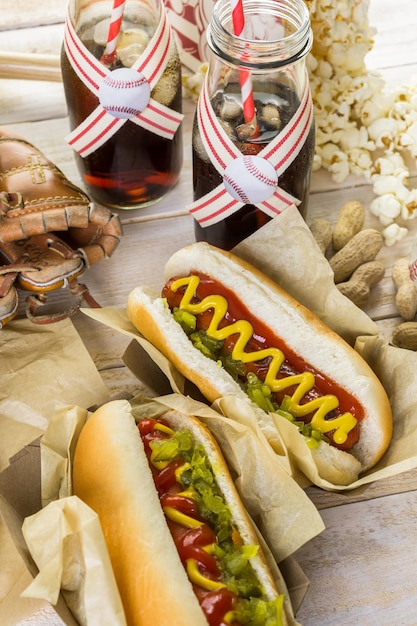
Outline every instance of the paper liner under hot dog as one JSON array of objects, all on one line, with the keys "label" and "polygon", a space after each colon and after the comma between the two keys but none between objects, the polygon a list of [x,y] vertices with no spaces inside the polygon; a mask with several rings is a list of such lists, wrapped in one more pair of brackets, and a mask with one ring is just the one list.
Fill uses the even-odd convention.
[{"label": "paper liner under hot dog", "polygon": [[[104,614],[112,616],[112,625],[123,626],[125,621],[97,516],[77,498],[72,495],[71,468],[77,439],[89,415],[88,411],[76,406],[58,408],[41,442],[42,478],[42,499],[44,508],[38,513],[25,520],[23,530],[29,548],[40,572],[25,592],[26,596],[46,599],[54,604],[61,590],[69,607],[80,624],[99,625]],[[140,404],[143,417],[154,415],[156,410],[174,409],[181,412],[194,415],[209,425],[220,444],[225,446],[232,475],[250,515],[262,533],[259,538],[267,553],[274,575],[282,589],[284,581],[276,563],[286,558],[325,528],[317,510],[303,491],[282,468],[266,442],[261,438],[255,438],[246,426],[228,420],[206,405],[176,393],[153,399],[134,399]],[[292,610],[289,604],[288,611],[291,617]],[[292,626],[298,623],[292,617]],[[100,576],[96,565],[100,563]]]}]

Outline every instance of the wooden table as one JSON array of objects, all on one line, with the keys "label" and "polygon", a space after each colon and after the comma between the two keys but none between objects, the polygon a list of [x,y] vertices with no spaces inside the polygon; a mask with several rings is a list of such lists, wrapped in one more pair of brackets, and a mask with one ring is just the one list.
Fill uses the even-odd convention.
[{"label": "wooden table", "polygon": [[[305,626],[368,625],[417,625],[417,472],[409,472],[393,479],[372,484],[360,494],[332,494],[310,488],[309,494],[320,509],[327,529],[294,555],[312,583],[298,615],[299,621]],[[179,185],[163,201],[154,206],[139,210],[120,212],[124,233],[121,245],[112,259],[88,270],[85,279],[92,293],[103,306],[124,307],[129,292],[135,284],[160,285],[162,267],[173,252],[193,240],[193,221],[184,208],[191,199],[191,124],[195,104],[187,99],[184,103],[185,117],[185,160]],[[41,82],[34,80],[0,79],[0,124],[20,133],[46,153],[77,184],[82,185],[71,151],[64,141],[68,126],[62,85],[58,82]],[[391,0],[371,0],[370,23],[379,29],[375,47],[368,57],[368,67],[380,69],[388,83],[398,84],[409,79],[417,69],[417,17],[413,0],[397,0],[393,8]],[[67,0],[16,0],[12,3],[0,0],[0,51],[32,52],[59,54]],[[79,313],[73,320],[111,394],[138,392],[138,382],[120,360],[128,340]],[[324,170],[313,175],[308,222],[317,217],[324,217],[334,222],[336,214],[345,201],[356,199],[368,206],[373,197],[371,188],[364,179],[352,177],[341,185],[336,185]],[[411,222],[408,237],[392,248],[385,248],[380,255],[387,267],[385,278],[374,291],[366,311],[378,323],[382,334],[389,338],[399,319],[395,307],[391,268],[395,259],[408,254],[411,240],[417,232],[417,223]],[[24,586],[20,571],[11,569],[0,573],[0,620],[2,624],[28,623],[23,617],[29,606],[19,599],[16,591]],[[9,621],[11,597],[22,612],[19,621]],[[49,610],[44,609],[45,624],[60,623]],[[51,296],[57,306],[65,303],[65,293],[57,292]],[[379,227],[377,220],[368,213],[365,225]],[[7,541],[4,529],[0,533],[0,541]]]}]

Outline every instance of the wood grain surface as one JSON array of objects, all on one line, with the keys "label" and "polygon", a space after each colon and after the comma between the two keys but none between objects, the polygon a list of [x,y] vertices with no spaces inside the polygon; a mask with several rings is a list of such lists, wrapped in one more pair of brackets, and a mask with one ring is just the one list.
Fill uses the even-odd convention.
[{"label": "wood grain surface", "polygon": [[[327,530],[294,555],[312,583],[297,618],[305,626],[362,626],[417,625],[417,472],[410,472],[388,480],[378,482],[352,494],[333,494],[311,487],[307,492],[320,510]],[[85,281],[102,306],[124,307],[131,287],[139,283],[160,287],[164,263],[174,251],[194,240],[192,219],[185,209],[192,197],[191,182],[191,127],[195,104],[185,99],[184,145],[185,159],[179,184],[163,201],[145,209],[120,212],[124,233],[123,242],[113,258],[88,270]],[[0,80],[0,124],[19,133],[35,144],[77,184],[83,186],[72,153],[64,139],[69,129],[62,83],[4,78]],[[381,72],[389,85],[401,84],[417,73],[417,14],[414,0],[371,0],[370,21],[377,29],[374,48],[368,56],[368,67]],[[0,51],[60,55],[67,0],[16,0],[12,1],[0,0]],[[74,319],[74,323],[111,394],[131,394],[143,389],[121,360],[129,340],[79,313]],[[334,222],[340,209],[347,200],[359,200],[367,207],[373,197],[372,189],[364,179],[352,176],[340,186],[323,169],[313,175],[307,221],[322,217]],[[411,242],[417,234],[417,223],[411,222],[409,235],[396,246],[383,249],[380,256],[386,267],[385,277],[374,290],[366,311],[378,324],[382,335],[389,338],[400,320],[394,303],[395,294],[391,273],[393,264],[397,258],[408,254]],[[37,622],[26,621],[23,608],[19,621],[8,621],[21,601],[17,592],[23,576],[17,554],[15,565],[0,573],[0,622],[8,626]],[[46,624],[59,624],[46,606],[31,606]],[[50,295],[50,308],[66,305],[67,295],[60,291]],[[366,226],[378,226],[377,220],[367,212]],[[0,525],[0,542],[7,543],[7,535]],[[417,185],[417,177],[410,182]]]}]

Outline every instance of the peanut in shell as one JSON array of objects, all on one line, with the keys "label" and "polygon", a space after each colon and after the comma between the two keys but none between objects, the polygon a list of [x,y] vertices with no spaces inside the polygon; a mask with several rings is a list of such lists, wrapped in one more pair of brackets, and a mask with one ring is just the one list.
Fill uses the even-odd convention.
[{"label": "peanut in shell", "polygon": [[365,210],[362,204],[357,201],[349,201],[344,204],[340,211],[333,231],[332,242],[334,250],[337,251],[343,248],[348,242],[354,236],[362,229],[365,217]]},{"label": "peanut in shell", "polygon": [[392,342],[395,346],[406,349],[410,350],[417,351],[417,322],[405,322],[399,325],[395,330],[392,337]]},{"label": "peanut in shell", "polygon": [[336,284],[348,280],[353,273],[361,264],[374,260],[381,249],[384,243],[383,235],[377,230],[372,228],[368,228],[362,230],[352,237],[345,246],[332,257],[329,262],[334,274],[334,280]]}]

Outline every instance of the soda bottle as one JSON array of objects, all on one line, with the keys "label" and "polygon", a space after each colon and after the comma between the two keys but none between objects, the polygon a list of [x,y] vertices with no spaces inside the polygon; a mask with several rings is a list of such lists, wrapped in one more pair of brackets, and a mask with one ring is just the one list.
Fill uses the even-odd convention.
[{"label": "soda bottle", "polygon": [[125,209],[132,209],[152,204],[164,196],[177,183],[183,160],[181,128],[182,112],[180,60],[162,0],[128,0],[119,3],[118,15],[114,15],[117,3],[106,0],[70,0],[62,51],[61,66],[71,132],[66,141],[74,148],[76,162],[87,190],[93,199],[106,206]]},{"label": "soda bottle", "polygon": [[311,97],[305,60],[313,42],[309,14],[304,0],[243,0],[244,30],[236,35],[232,4],[229,0],[217,0],[207,32],[207,39],[211,54],[206,81],[199,98],[193,129],[193,181],[194,201],[189,210],[195,218],[195,235],[197,239],[229,250],[289,206],[295,204],[304,218],[306,214],[315,143],[315,135]]}]

